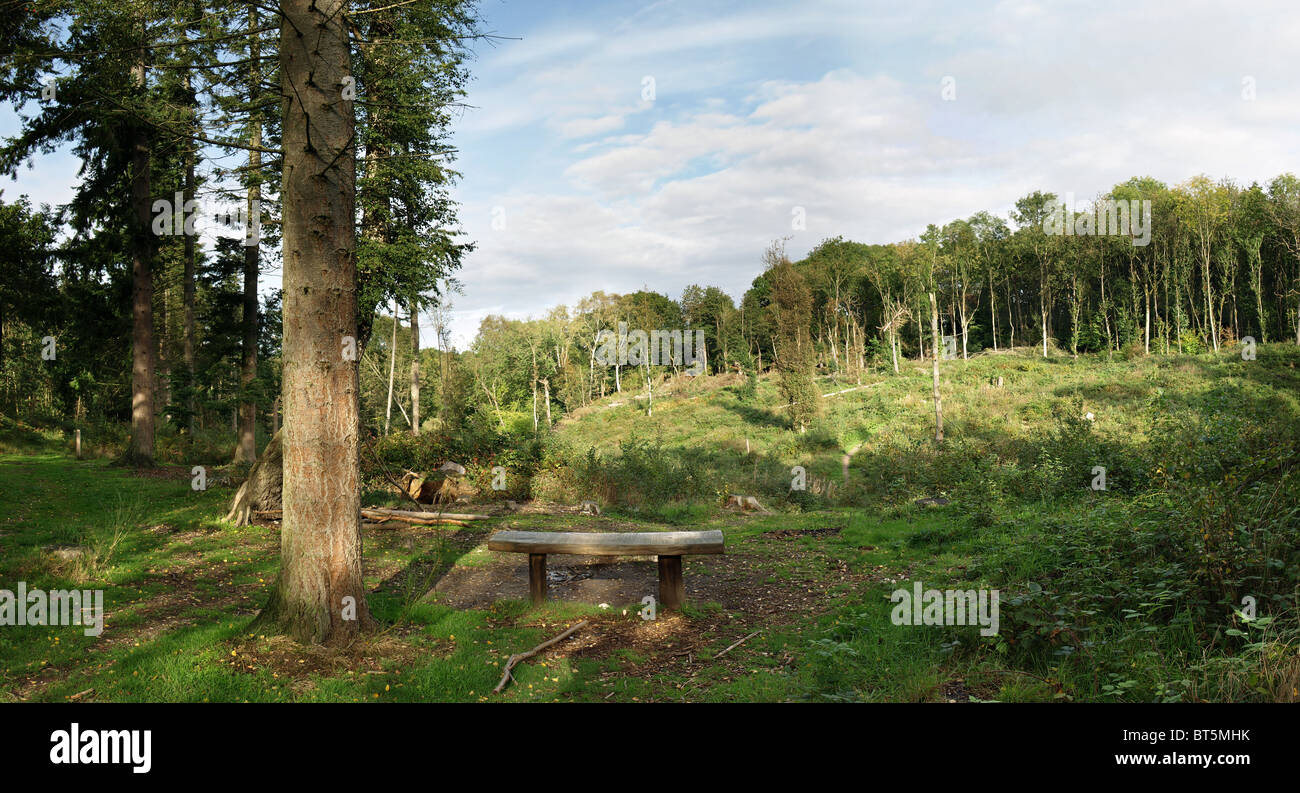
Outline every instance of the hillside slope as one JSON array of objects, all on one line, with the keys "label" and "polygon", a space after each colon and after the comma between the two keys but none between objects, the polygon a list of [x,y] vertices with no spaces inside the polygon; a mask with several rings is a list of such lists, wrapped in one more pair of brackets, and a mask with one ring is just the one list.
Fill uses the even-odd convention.
[{"label": "hillside slope", "polygon": [[[1041,358],[1032,347],[979,355],[941,363],[945,443],[933,443],[934,413],[928,367],[908,360],[899,374],[877,372],[861,386],[821,377],[822,417],[803,435],[789,430],[773,377],[763,377],[755,393],[746,398],[743,380],[732,375],[679,383],[672,396],[655,395],[652,415],[647,415],[645,394],[624,393],[607,398],[557,424],[549,456],[552,463],[533,483],[537,495],[565,499],[598,495],[610,503],[638,504],[717,499],[728,493],[759,493],[779,500],[790,496],[794,465],[807,469],[809,495],[794,495],[796,501],[830,504],[891,503],[949,492],[976,477],[1001,482],[1017,496],[1046,497],[1091,488],[1094,465],[1107,468],[1109,489],[1135,488],[1138,478],[1151,476],[1151,432],[1163,420],[1177,415],[1182,423],[1202,423],[1227,399],[1243,417],[1300,419],[1300,351],[1293,344],[1261,348],[1257,360],[1245,361],[1233,354],[1136,358],[1094,356]],[[844,456],[852,455],[844,480]]]}]

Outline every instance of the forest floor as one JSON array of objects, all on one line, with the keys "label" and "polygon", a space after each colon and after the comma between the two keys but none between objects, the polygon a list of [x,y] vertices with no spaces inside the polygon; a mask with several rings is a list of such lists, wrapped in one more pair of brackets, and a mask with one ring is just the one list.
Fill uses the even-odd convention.
[{"label": "forest floor", "polygon": [[[0,457],[0,587],[13,590],[20,579],[30,589],[103,588],[106,617],[102,635],[86,637],[83,626],[0,628],[0,697],[12,700],[155,701],[519,700],[782,700],[803,698],[811,687],[800,671],[814,634],[852,603],[885,600],[898,581],[915,576],[924,560],[899,540],[944,521],[942,507],[883,522],[849,510],[770,516],[721,515],[696,527],[723,530],[727,555],[687,558],[684,566],[689,605],[679,614],[658,609],[654,620],[642,619],[643,596],[656,594],[654,561],[551,557],[551,601],[537,610],[527,605],[527,568],[522,555],[487,552],[485,540],[496,529],[660,530],[668,527],[623,516],[586,517],[532,511],[449,530],[415,526],[369,531],[365,539],[365,570],[370,606],[385,628],[345,649],[303,648],[286,640],[243,632],[266,598],[277,567],[278,531],[274,523],[235,528],[220,520],[229,490],[193,491],[188,469],[179,466],[139,472],[50,454]],[[910,641],[897,645],[898,686],[879,698],[917,700],[968,699],[969,670],[919,664]],[[510,653],[523,652],[583,618],[590,623],[570,639],[515,669],[513,684],[500,695],[490,694]],[[999,691],[994,674],[981,684],[988,697]],[[81,555],[68,559],[59,554],[71,547]]]},{"label": "forest floor", "polygon": [[[363,569],[379,631],[343,649],[308,647],[247,631],[277,575],[279,538],[274,522],[235,527],[222,519],[233,490],[219,470],[197,491],[187,465],[135,471],[69,455],[66,437],[41,440],[17,425],[0,433],[0,590],[103,589],[106,616],[102,634],[88,637],[82,627],[0,626],[0,701],[852,701],[1300,700],[1300,542],[1295,541],[1300,504],[1300,349],[1274,344],[1249,364],[1234,354],[1138,358],[1035,359],[1024,350],[944,363],[945,445],[933,445],[928,373],[913,362],[868,388],[826,400],[824,419],[802,436],[785,427],[771,380],[746,396],[737,378],[695,384],[656,402],[653,419],[631,405],[579,411],[556,428],[547,465],[531,486],[565,505],[538,502],[467,526],[367,529]],[[654,561],[550,556],[550,601],[539,609],[528,605],[526,558],[485,549],[491,532],[504,528],[582,531],[720,529],[727,554],[685,558],[687,606],[642,620],[643,597],[657,593]],[[1001,591],[1001,634],[981,637],[979,627],[896,624],[891,592],[923,588]],[[516,667],[504,694],[492,694],[510,654],[527,651],[581,620],[589,622],[570,638]],[[728,493],[756,493],[774,513],[739,515],[720,508]],[[592,496],[603,502],[603,516],[577,515],[571,504]],[[1236,613],[1245,594],[1269,617],[1251,623]],[[790,492],[793,465],[807,466],[810,493]],[[852,450],[849,485],[826,493]],[[1100,461],[1110,476],[1105,491],[1089,487]],[[942,496],[942,506],[920,506],[921,496]]]}]

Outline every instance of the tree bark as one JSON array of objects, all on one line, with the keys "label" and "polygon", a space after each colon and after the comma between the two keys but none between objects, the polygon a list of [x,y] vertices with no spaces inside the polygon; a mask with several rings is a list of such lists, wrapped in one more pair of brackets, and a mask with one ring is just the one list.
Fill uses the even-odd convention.
[{"label": "tree bark", "polygon": [[[257,150],[261,145],[262,131],[257,109],[251,109],[250,114],[250,150],[248,156],[247,216],[245,221],[244,274],[243,293],[241,391],[239,407],[239,441],[236,454],[236,461],[254,462],[257,456],[255,432],[256,422],[256,404],[250,392],[257,372],[258,302],[258,283],[260,263],[260,242],[252,237],[256,215],[260,210],[260,182],[261,152]],[[258,25],[256,8],[250,6],[248,24],[250,33],[249,54],[252,62],[249,93],[250,106],[255,105],[261,79],[259,65],[260,49],[255,31]]]},{"label": "tree bark", "polygon": [[[155,429],[155,373],[156,349],[153,324],[152,244],[150,234],[151,146],[146,127],[137,124],[133,132],[132,155],[132,200],[135,224],[132,257],[133,297],[132,304],[132,430],[128,458],[137,465],[151,465],[153,461]],[[145,88],[145,66],[142,59],[133,70],[134,81],[142,92]]]},{"label": "tree bark", "polygon": [[357,296],[356,292],[354,114],[352,101],[340,96],[350,61],[345,25],[347,0],[283,0],[280,47],[283,118],[282,238],[283,254],[283,510],[280,569],[275,590],[258,620],[305,642],[344,644],[372,625],[362,576],[359,483],[359,386],[357,362],[343,359],[342,342],[357,335]]},{"label": "tree bark", "polygon": [[[413,296],[411,301],[410,314],[410,325],[413,357],[411,366],[410,389],[412,408],[410,420],[412,434],[416,435],[420,434],[420,390],[421,386],[420,377],[420,345],[418,315],[419,311],[418,296]],[[443,375],[444,383],[447,376],[444,371]]]},{"label": "tree bark", "polygon": [[[195,420],[195,401],[194,397],[195,375],[195,306],[196,242],[193,235],[183,234],[184,260],[183,291],[183,360],[187,377],[187,393],[186,398],[187,416],[186,423],[189,433],[193,435]],[[195,186],[195,148],[197,144],[192,141],[183,141],[187,150],[185,156],[185,179],[183,195],[183,208],[194,198]],[[190,75],[186,73],[184,82],[191,113],[191,129],[197,129],[197,108],[193,101]]]}]

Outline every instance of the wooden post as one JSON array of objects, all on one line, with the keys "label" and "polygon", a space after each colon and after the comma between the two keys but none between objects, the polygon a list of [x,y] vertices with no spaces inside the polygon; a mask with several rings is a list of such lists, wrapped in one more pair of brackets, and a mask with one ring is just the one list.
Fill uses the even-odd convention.
[{"label": "wooden post", "polygon": [[546,554],[533,554],[529,553],[529,577],[531,601],[534,606],[541,605],[546,599],[547,587]]},{"label": "wooden post", "polygon": [[680,608],[684,600],[684,583],[682,573],[681,556],[659,555],[658,560],[659,590],[659,603],[663,608],[676,610]]},{"label": "wooden post", "polygon": [[74,429],[75,445],[75,455],[77,459],[81,459],[82,454],[81,451],[81,429]]}]

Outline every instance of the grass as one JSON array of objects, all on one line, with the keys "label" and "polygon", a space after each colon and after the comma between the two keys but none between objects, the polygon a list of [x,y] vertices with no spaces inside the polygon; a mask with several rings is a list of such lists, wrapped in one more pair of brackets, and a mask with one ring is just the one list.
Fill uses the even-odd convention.
[{"label": "grass", "polygon": [[[785,428],[771,381],[749,400],[723,379],[698,380],[656,401],[652,418],[615,396],[564,421],[552,435],[531,489],[568,504],[600,492],[604,517],[522,513],[449,532],[403,527],[365,537],[365,577],[382,631],[344,650],[312,648],[245,632],[277,571],[278,532],[269,526],[234,527],[221,521],[230,488],[193,491],[185,465],[134,473],[99,460],[72,460],[57,439],[31,440],[32,431],[9,426],[0,467],[0,588],[103,588],[108,615],[102,636],[88,638],[80,627],[0,627],[0,697],[20,700],[181,701],[863,701],[1296,700],[1300,683],[1296,458],[1300,354],[1290,345],[1264,347],[1249,365],[1228,355],[1136,359],[1040,359],[1021,351],[944,364],[945,445],[932,444],[928,374],[911,361],[899,376],[881,372],[862,389],[827,400],[822,418],[803,436]],[[506,598],[459,610],[426,595],[451,570],[494,573],[505,560],[480,546],[505,520],[518,529],[563,530],[585,520],[602,529],[718,528],[726,537],[728,556],[688,559],[686,575],[715,594],[653,621],[639,619],[640,603],[551,602],[539,610]],[[896,626],[889,594],[916,581],[935,589],[999,588],[1002,632],[986,638],[974,627]],[[555,635],[580,618],[592,623],[562,647],[520,665],[504,695],[491,694],[507,657]],[[728,493],[757,494],[776,514],[744,517],[719,508]],[[806,466],[812,492],[793,498],[788,487],[792,465]],[[1247,620],[1231,608],[1249,594],[1258,600],[1259,619]],[[1108,490],[1089,488],[1097,464],[1107,466]],[[948,497],[947,506],[918,507],[915,498]],[[85,549],[70,560],[51,552],[61,545]],[[848,483],[841,481],[841,460],[853,450]],[[827,380],[823,393],[850,387]]]}]

